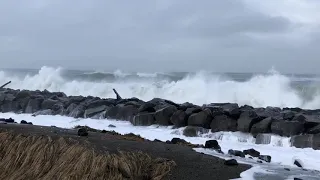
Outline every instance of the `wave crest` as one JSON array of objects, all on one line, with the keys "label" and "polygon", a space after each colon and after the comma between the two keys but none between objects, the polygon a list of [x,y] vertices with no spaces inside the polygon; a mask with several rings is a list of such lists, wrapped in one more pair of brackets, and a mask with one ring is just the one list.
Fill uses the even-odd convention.
[{"label": "wave crest", "polygon": [[[111,73],[104,72],[84,73],[67,71],[61,68],[54,68],[44,66],[34,74],[30,73],[20,76],[14,73],[5,71],[0,71],[0,83],[4,83],[10,80],[13,82],[7,87],[18,89],[40,90],[59,91],[64,92],[68,95],[77,95],[107,97],[115,97],[112,88],[116,88],[123,97],[135,97],[147,100],[157,97],[169,99],[179,103],[188,102],[198,104],[202,104],[214,102],[235,102],[241,105],[247,104],[256,107],[276,106],[281,107],[299,107],[313,109],[320,108],[320,88],[313,79],[312,83],[304,84],[300,81],[308,82],[302,78],[298,79],[283,75],[274,70],[271,71],[266,74],[259,74],[239,81],[226,75],[216,74],[203,71],[196,73],[179,74],[151,73],[125,73],[119,70]],[[293,86],[294,82],[299,82],[297,86]]]}]

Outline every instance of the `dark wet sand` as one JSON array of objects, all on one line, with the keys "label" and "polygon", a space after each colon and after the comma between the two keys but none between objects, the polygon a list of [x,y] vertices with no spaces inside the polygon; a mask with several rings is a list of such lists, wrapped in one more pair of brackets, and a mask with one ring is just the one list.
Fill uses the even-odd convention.
[{"label": "dark wet sand", "polygon": [[31,125],[13,124],[0,124],[0,132],[7,131],[11,131],[16,133],[20,133],[24,135],[42,135],[56,137],[61,136],[77,140],[81,142],[88,142],[90,146],[101,152],[107,151],[111,153],[116,152],[119,150],[126,151],[141,151],[147,153],[153,157],[160,157],[170,159],[175,161],[177,165],[170,173],[167,179],[174,180],[226,180],[240,177],[240,173],[250,168],[249,165],[228,166],[224,165],[224,160],[219,158],[195,152],[192,148],[180,145],[161,143],[163,142],[139,141],[127,140],[122,138],[122,136],[109,134],[90,132],[88,137],[79,137],[76,130],[71,130],[52,127],[47,127]]}]

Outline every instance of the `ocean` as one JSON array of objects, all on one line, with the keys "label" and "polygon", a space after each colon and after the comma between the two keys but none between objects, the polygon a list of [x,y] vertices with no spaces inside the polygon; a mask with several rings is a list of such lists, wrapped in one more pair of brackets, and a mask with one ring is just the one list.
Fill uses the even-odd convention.
[{"label": "ocean", "polygon": [[8,80],[13,82],[6,87],[17,89],[39,90],[60,91],[70,95],[96,96],[104,98],[116,97],[112,90],[114,87],[123,98],[136,97],[146,101],[156,97],[168,99],[178,103],[188,102],[200,105],[210,103],[221,103],[230,102],[242,105],[246,104],[255,107],[275,106],[280,107],[297,107],[309,109],[316,109],[320,108],[320,76],[309,74],[282,74],[274,70],[271,70],[265,73],[219,73],[205,71],[193,72],[156,72],[152,73],[134,72],[126,72],[119,70],[112,72],[105,72],[70,70],[59,68],[54,68],[45,66],[40,69],[4,69],[0,71],[0,84],[5,84]]}]

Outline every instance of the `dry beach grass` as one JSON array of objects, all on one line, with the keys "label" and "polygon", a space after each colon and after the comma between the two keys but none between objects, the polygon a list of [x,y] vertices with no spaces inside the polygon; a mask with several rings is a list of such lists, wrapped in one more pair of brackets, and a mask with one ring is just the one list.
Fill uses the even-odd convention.
[{"label": "dry beach grass", "polygon": [[6,180],[39,179],[106,179],[112,180],[131,179],[150,179],[159,180],[164,178],[175,164],[174,162],[159,158],[152,158],[147,154],[140,152],[121,152],[114,154],[110,154],[97,152],[93,149],[82,143],[80,143],[73,139],[69,139],[64,137],[54,138],[47,136],[26,135],[9,132],[0,132],[0,179]]},{"label": "dry beach grass", "polygon": [[[109,174],[111,170],[121,175],[118,179],[128,179],[137,180],[149,179],[182,180],[225,180],[239,178],[240,173],[250,168],[252,166],[241,164],[234,166],[226,166],[224,160],[219,158],[195,152],[190,146],[149,141],[133,134],[121,135],[115,132],[94,132],[90,131],[88,136],[85,137],[77,135],[77,130],[43,126],[16,124],[0,124],[0,179],[8,180],[9,179],[19,180],[26,179],[60,179],[56,176],[65,176],[61,179],[77,179],[104,179],[116,179]],[[129,174],[135,175],[131,178],[125,178]],[[115,160],[110,162],[104,161],[111,159]],[[108,164],[107,168],[101,167]],[[75,173],[81,173],[77,176]],[[43,176],[39,177],[42,172]],[[38,160],[46,159],[42,161]]]}]

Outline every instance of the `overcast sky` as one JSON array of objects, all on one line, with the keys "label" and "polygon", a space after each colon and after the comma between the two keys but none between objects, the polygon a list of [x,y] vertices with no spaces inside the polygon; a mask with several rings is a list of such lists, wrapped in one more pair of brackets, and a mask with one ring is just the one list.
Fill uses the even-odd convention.
[{"label": "overcast sky", "polygon": [[320,33],[319,29],[320,19],[320,0],[167,0],[62,0],[1,0],[0,5],[0,57],[1,67],[10,68],[14,67],[33,68],[38,68],[42,66],[61,66],[66,68],[77,69],[111,70],[116,69],[139,71],[188,71],[203,70],[237,72],[253,72],[266,71],[273,66],[280,72],[319,73],[320,63]]}]

